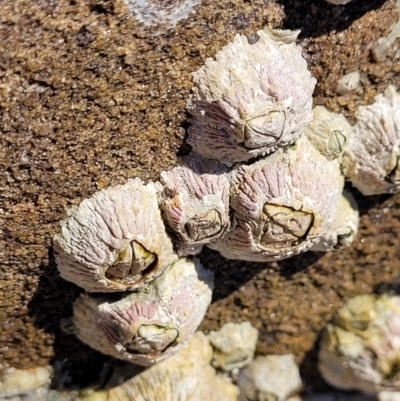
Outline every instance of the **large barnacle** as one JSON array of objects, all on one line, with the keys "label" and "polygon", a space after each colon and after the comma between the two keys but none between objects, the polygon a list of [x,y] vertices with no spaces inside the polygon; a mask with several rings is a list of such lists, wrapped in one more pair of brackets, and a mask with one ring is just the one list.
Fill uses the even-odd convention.
[{"label": "large barnacle", "polygon": [[61,232],[54,237],[54,244],[58,268],[62,277],[82,287],[88,291],[116,291],[131,290],[139,287],[161,274],[164,269],[179,258],[173,251],[172,243],[166,232],[158,205],[158,193],[157,184],[150,183],[145,185],[137,178],[123,185],[103,190],[95,194],[92,198],[85,200],[75,209],[70,212],[68,218],[61,222]]},{"label": "large barnacle", "polygon": [[322,339],[319,354],[319,369],[324,379],[330,384],[336,387],[347,390],[358,390],[368,393],[378,393],[385,390],[400,391],[400,296],[383,295],[378,297],[373,295],[361,295],[353,298],[337,312],[332,323],[327,326]]},{"label": "large barnacle", "polygon": [[234,170],[231,175],[231,206],[234,210],[232,227],[222,240],[207,245],[211,248],[217,250],[226,258],[256,261],[267,261],[280,260],[309,249],[329,233],[336,216],[337,205],[341,196],[344,184],[338,160],[328,160],[303,136],[297,140],[295,144],[286,149],[281,149],[266,158],[247,166],[242,166]]},{"label": "large barnacle", "polygon": [[266,29],[257,33],[258,41],[249,43],[246,37],[238,34],[231,43],[218,52],[214,60],[209,57],[203,67],[193,74],[195,86],[187,107],[192,115],[188,141],[195,151],[205,157],[218,160],[228,166],[262,155],[268,154],[283,146],[292,143],[302,132],[305,126],[312,118],[312,94],[316,82],[307,69],[307,64],[301,54],[301,48],[294,43],[299,32]]},{"label": "large barnacle", "polygon": [[198,260],[192,261],[180,258],[176,263],[166,269],[163,274],[144,287],[130,294],[124,293],[117,297],[113,296],[93,297],[85,294],[80,296],[74,303],[74,313],[72,320],[77,337],[95,349],[105,354],[134,363],[146,366],[159,362],[178,352],[191,337],[201,322],[211,301],[213,282],[213,273],[202,266]]},{"label": "large barnacle", "polygon": [[383,94],[376,96],[373,104],[360,107],[355,114],[357,121],[354,127],[354,132],[344,153],[343,160],[343,167],[345,175],[360,192],[365,195],[370,195],[386,193],[394,193],[400,191],[400,95],[393,86],[389,86]]},{"label": "large barnacle", "polygon": [[164,210],[164,215],[170,226],[180,238],[179,254],[194,254],[199,252],[204,244],[223,237],[230,225],[229,214],[229,183],[226,173],[226,168],[219,166],[216,162],[209,160],[207,171],[199,158],[193,154],[183,165],[161,173],[161,181],[164,186],[161,196],[160,206]]}]

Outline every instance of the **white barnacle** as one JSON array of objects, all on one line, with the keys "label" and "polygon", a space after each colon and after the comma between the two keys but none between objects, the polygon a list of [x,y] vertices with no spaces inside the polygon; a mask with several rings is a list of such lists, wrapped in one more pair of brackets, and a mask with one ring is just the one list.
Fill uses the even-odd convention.
[{"label": "white barnacle", "polygon": [[301,48],[294,43],[299,31],[287,31],[266,29],[257,33],[259,40],[250,44],[245,36],[237,34],[232,42],[225,47],[212,59],[207,59],[205,65],[193,74],[195,87],[186,107],[192,115],[188,141],[196,152],[207,158],[216,159],[228,166],[262,155],[268,154],[283,146],[292,143],[301,133],[306,125],[312,118],[312,95],[316,81],[311,75],[301,54]]},{"label": "white barnacle", "polygon": [[207,167],[200,158],[192,153],[191,158],[186,158],[184,164],[167,171],[161,173],[161,182],[164,186],[161,196],[160,206],[169,225],[180,238],[178,253],[183,254],[195,254],[200,252],[204,244],[223,237],[230,225],[229,212],[229,182],[226,174],[227,169],[208,159]]},{"label": "white barnacle", "polygon": [[114,188],[109,188],[96,193],[93,197],[85,200],[75,209],[70,212],[66,220],[61,222],[61,232],[54,237],[57,265],[62,277],[73,282],[91,292],[100,291],[104,292],[130,290],[137,288],[161,274],[164,269],[179,258],[174,252],[171,240],[167,234],[158,205],[159,184],[150,183],[145,185],[137,178]]},{"label": "white barnacle", "polygon": [[[95,393],[87,398],[87,401],[96,401],[100,398],[105,401],[120,401],[124,400],[145,401],[161,400],[166,401],[237,401],[238,391],[229,378],[218,375],[210,363],[212,356],[212,349],[206,336],[201,332],[196,332],[188,344],[177,354],[165,361],[155,364],[142,372],[132,377],[133,366],[119,365],[107,385],[109,390],[101,394]],[[131,377],[122,382],[121,377]]]},{"label": "white barnacle", "polygon": [[309,250],[316,251],[326,252],[350,246],[352,242],[353,242],[358,231],[359,219],[359,213],[357,204],[352,194],[348,191],[344,191],[338,202],[333,223],[331,228],[326,235],[320,237],[319,242],[312,246],[313,247]]},{"label": "white barnacle", "polygon": [[324,333],[320,346],[318,367],[324,379],[330,384],[338,388],[348,390],[357,390],[369,393],[376,394],[385,390],[400,391],[400,376],[399,372],[400,360],[400,297],[385,295],[380,296],[368,295],[361,295],[353,298],[337,312],[332,323],[328,325]]},{"label": "white barnacle", "polygon": [[344,180],[337,160],[328,160],[310,143],[306,136],[302,136],[292,145],[286,149],[281,149],[266,158],[250,165],[237,168],[232,172],[231,195],[231,206],[234,210],[232,228],[223,239],[207,245],[211,248],[217,250],[224,256],[228,258],[255,261],[271,261],[284,259],[309,249],[330,231],[335,218],[336,208],[344,186]]},{"label": "white barnacle", "polygon": [[384,93],[376,96],[373,104],[360,107],[355,114],[357,121],[354,127],[354,133],[351,137],[343,156],[343,169],[346,176],[357,189],[364,195],[369,195],[400,192],[400,95],[393,86],[389,86]]},{"label": "white barnacle", "polygon": [[241,368],[247,365],[253,360],[258,338],[258,330],[252,326],[250,322],[245,322],[238,324],[231,322],[226,324],[219,331],[210,331],[208,337],[214,350],[212,364],[217,367],[225,371],[229,372],[235,369]]},{"label": "white barnacle", "polygon": [[339,158],[342,155],[352,133],[352,127],[345,117],[341,114],[331,112],[322,106],[316,106],[313,110],[313,119],[305,128],[304,132],[316,148],[329,159]]},{"label": "white barnacle", "polygon": [[177,353],[191,337],[201,322],[211,301],[213,285],[213,273],[203,267],[197,259],[193,261],[182,258],[167,268],[163,274],[144,287],[132,293],[123,293],[117,297],[113,296],[93,297],[85,294],[80,296],[74,303],[74,312],[72,320],[76,327],[74,331],[79,339],[93,348],[103,353],[129,362],[146,366],[159,362]]}]

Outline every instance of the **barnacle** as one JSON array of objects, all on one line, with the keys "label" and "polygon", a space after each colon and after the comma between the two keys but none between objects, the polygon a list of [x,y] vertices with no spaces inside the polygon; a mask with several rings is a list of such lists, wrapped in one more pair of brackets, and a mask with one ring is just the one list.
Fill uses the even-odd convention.
[{"label": "barnacle", "polygon": [[[210,364],[212,356],[212,349],[205,335],[201,332],[196,332],[188,344],[177,354],[165,361],[154,365],[126,381],[122,384],[112,388],[101,398],[110,401],[120,401],[124,400],[145,401],[155,400],[170,401],[237,401],[238,390],[227,377],[218,376]],[[115,380],[119,385],[121,377],[129,367],[123,366],[114,374]],[[94,396],[93,401],[98,399]],[[89,396],[88,401],[92,400]]]},{"label": "barnacle", "polygon": [[349,246],[353,241],[358,231],[359,219],[359,213],[356,201],[351,193],[347,191],[344,191],[338,202],[334,220],[331,228],[325,235],[320,237],[319,242],[312,246],[311,251],[320,251],[325,252]]},{"label": "barnacle", "polygon": [[343,169],[346,176],[357,189],[364,195],[369,195],[398,192],[400,188],[400,95],[393,86],[389,86],[384,93],[376,96],[373,104],[360,107],[355,114],[357,121],[354,127],[354,133],[351,137],[343,156]]},{"label": "barnacle", "polygon": [[68,218],[61,223],[61,232],[54,237],[54,243],[57,265],[62,277],[77,284],[88,291],[115,291],[130,290],[140,287],[160,274],[165,268],[178,259],[173,250],[172,243],[166,232],[158,205],[158,184],[150,183],[145,185],[137,178],[122,185],[100,191],[91,198],[85,200],[75,209],[70,212]]},{"label": "barnacle", "polygon": [[228,258],[256,261],[267,261],[280,260],[307,250],[329,232],[335,218],[336,208],[344,186],[344,180],[337,160],[329,161],[310,143],[306,136],[302,136],[293,145],[286,149],[281,149],[264,159],[247,166],[242,166],[231,172],[231,206],[234,210],[232,228],[223,239],[206,245],[216,250]]},{"label": "barnacle", "polygon": [[195,151],[205,157],[218,160],[228,166],[262,155],[268,154],[283,146],[293,142],[301,133],[306,124],[312,120],[312,93],[316,82],[307,69],[307,65],[301,54],[301,48],[294,43],[299,32],[266,29],[257,33],[258,41],[249,43],[247,37],[237,34],[233,41],[216,54],[216,60],[209,58],[203,67],[193,74],[195,86],[187,107],[192,115],[188,141]]},{"label": "barnacle", "polygon": [[353,298],[337,312],[332,323],[327,326],[322,339],[319,354],[319,369],[324,379],[333,386],[348,390],[358,390],[368,393],[377,393],[385,390],[400,391],[400,296],[383,295],[378,297],[371,295],[361,295]]},{"label": "barnacle", "polygon": [[322,106],[316,106],[313,110],[313,119],[305,128],[304,132],[316,148],[329,159],[337,158],[341,156],[347,144],[352,133],[352,127],[343,115],[331,112]]},{"label": "barnacle", "polygon": [[292,395],[296,394],[302,389],[302,381],[300,375],[299,368],[295,362],[294,355],[290,354],[286,355],[269,355],[264,357],[260,356],[255,359],[250,365],[241,370],[238,376],[238,384],[240,391],[239,401],[258,400],[264,400],[285,401]]},{"label": "barnacle", "polygon": [[176,263],[168,267],[163,274],[149,284],[133,293],[124,293],[118,297],[112,296],[94,297],[84,294],[75,301],[72,322],[76,326],[75,333],[81,340],[100,352],[134,363],[146,366],[159,362],[178,352],[191,337],[202,320],[211,301],[213,274],[202,266],[198,260],[192,261],[180,258]]},{"label": "barnacle", "polygon": [[207,335],[214,350],[212,365],[228,372],[234,369],[241,368],[249,364],[253,359],[258,337],[258,330],[253,327],[250,322],[245,322],[237,324],[231,322],[226,324],[218,331],[212,331]]},{"label": "barnacle", "polygon": [[229,214],[229,182],[226,173],[226,168],[221,167],[217,162],[209,161],[206,172],[204,162],[193,154],[190,158],[186,159],[186,163],[169,171],[161,172],[161,181],[164,186],[161,196],[160,205],[164,212],[165,217],[171,227],[181,240],[178,253],[183,254],[195,254],[201,251],[203,245],[217,239],[222,238],[230,225]]}]

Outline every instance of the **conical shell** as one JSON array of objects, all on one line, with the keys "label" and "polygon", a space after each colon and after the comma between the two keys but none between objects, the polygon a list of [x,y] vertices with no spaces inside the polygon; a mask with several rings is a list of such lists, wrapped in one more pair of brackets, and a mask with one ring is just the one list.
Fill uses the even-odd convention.
[{"label": "conical shell", "polygon": [[354,132],[344,153],[343,162],[344,173],[354,186],[364,195],[369,195],[400,192],[400,95],[393,86],[389,86],[384,93],[375,97],[374,103],[368,106],[360,107],[356,113],[357,122],[354,128]]},{"label": "conical shell", "polygon": [[61,222],[61,233],[54,236],[54,243],[57,265],[61,275],[65,279],[73,282],[90,292],[100,291],[102,292],[132,290],[142,286],[162,273],[165,268],[177,260],[178,256],[174,253],[171,240],[167,234],[165,228],[158,205],[158,192],[157,185],[153,183],[145,185],[137,178],[114,188],[109,188],[96,193],[92,198],[84,200],[77,208],[71,211],[67,219]]},{"label": "conical shell", "polygon": [[341,157],[346,146],[353,131],[354,130],[344,115],[331,112],[322,106],[316,106],[313,110],[313,119],[305,128],[304,132],[315,147],[330,160]]},{"label": "conical shell", "polygon": [[213,282],[213,273],[202,266],[198,260],[193,261],[185,259],[181,259],[166,269],[163,274],[145,287],[133,293],[120,295],[116,298],[111,296],[93,297],[85,294],[80,296],[74,303],[74,314],[72,320],[76,327],[75,332],[78,338],[93,348],[105,354],[140,365],[147,366],[164,360],[178,352],[189,340],[201,322],[211,301]]},{"label": "conical shell", "polygon": [[161,173],[161,182],[164,186],[161,196],[160,206],[164,212],[164,216],[172,230],[179,236],[178,253],[182,255],[199,253],[204,245],[214,240],[222,238],[230,226],[229,209],[229,183],[226,168],[222,168],[214,161],[208,160],[208,167],[206,172],[204,162],[192,153],[192,157],[185,159],[185,164]]},{"label": "conical shell", "polygon": [[304,128],[312,119],[312,95],[316,81],[310,74],[300,48],[295,43],[299,31],[287,31],[266,29],[257,32],[258,40],[250,43],[245,36],[237,34],[232,42],[219,51],[214,60],[209,57],[203,67],[193,74],[195,86],[187,107],[192,116],[188,142],[196,152],[207,158],[216,159],[228,166],[273,152],[278,148],[291,143],[301,134]]},{"label": "conical shell", "polygon": [[217,250],[226,258],[254,261],[272,261],[286,258],[307,250],[329,232],[335,219],[336,207],[344,186],[344,178],[341,174],[338,160],[329,161],[310,143],[306,136],[303,136],[286,149],[281,149],[266,158],[248,166],[243,166],[233,171],[231,181],[231,206],[234,210],[232,228],[222,240],[207,245],[211,248]]},{"label": "conical shell", "polygon": [[321,342],[318,367],[324,379],[330,384],[336,387],[347,390],[357,390],[369,393],[376,394],[385,390],[400,391],[400,376],[399,372],[400,356],[400,296],[383,295],[378,297],[371,295],[361,295],[353,298],[344,306],[338,310],[333,323],[328,325]]}]

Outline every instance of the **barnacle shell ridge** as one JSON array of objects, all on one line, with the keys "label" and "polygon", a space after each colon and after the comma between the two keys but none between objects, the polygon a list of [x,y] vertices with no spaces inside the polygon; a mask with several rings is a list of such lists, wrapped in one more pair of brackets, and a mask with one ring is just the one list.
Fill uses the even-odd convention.
[{"label": "barnacle shell ridge", "polygon": [[232,42],[219,51],[214,60],[209,57],[203,67],[193,74],[195,86],[187,107],[192,116],[188,142],[196,152],[207,158],[219,160],[227,166],[275,151],[279,147],[292,143],[301,133],[306,124],[312,120],[312,94],[316,82],[307,69],[307,65],[301,54],[301,48],[296,46],[295,41],[299,32],[266,29],[257,33],[259,40],[251,45],[245,36],[237,34]]},{"label": "barnacle shell ridge", "polygon": [[161,361],[178,352],[191,337],[201,322],[211,301],[213,282],[213,276],[212,272],[204,268],[197,259],[193,261],[182,258],[167,268],[163,274],[143,288],[129,294],[125,293],[117,297],[113,296],[93,297],[85,294],[80,296],[74,303],[74,314],[72,320],[76,327],[75,331],[78,338],[95,349],[105,354],[137,364],[147,366]]},{"label": "barnacle shell ridge", "polygon": [[398,367],[400,362],[400,297],[387,295],[376,296],[372,295],[361,295],[353,298],[337,312],[332,323],[328,325],[324,333],[320,346],[318,367],[324,379],[330,384],[336,387],[347,390],[357,390],[369,393],[377,393],[385,390],[400,391],[400,376]]},{"label": "barnacle shell ridge", "polygon": [[81,202],[79,206],[70,212],[66,220],[61,222],[61,233],[54,236],[57,266],[61,276],[91,292],[98,291],[116,291],[131,290],[139,287],[160,274],[165,268],[178,259],[173,250],[172,243],[166,232],[158,205],[158,184],[151,183],[144,185],[138,177],[114,188],[109,188],[98,192],[92,197]]},{"label": "barnacle shell ridge", "polygon": [[355,114],[357,121],[354,127],[354,132],[344,153],[343,160],[343,169],[346,176],[357,189],[364,195],[369,195],[400,192],[400,95],[393,86],[389,86],[384,93],[376,96],[373,104],[360,107]]},{"label": "barnacle shell ridge", "polygon": [[344,186],[344,179],[340,171],[338,160],[329,160],[313,147],[306,136],[302,136],[292,145],[285,149],[281,149],[265,158],[247,166],[242,166],[234,170],[231,175],[231,206],[233,210],[233,218],[232,227],[223,239],[206,245],[218,251],[227,258],[255,261],[271,261],[284,259],[309,249],[329,232],[334,220],[337,204]]},{"label": "barnacle shell ridge", "polygon": [[161,196],[160,206],[169,225],[180,238],[179,254],[194,254],[199,252],[204,244],[223,237],[230,225],[229,210],[229,182],[225,169],[213,161],[209,160],[207,171],[204,171],[204,162],[192,152],[192,156],[182,165],[161,173],[161,182],[164,186]]}]

